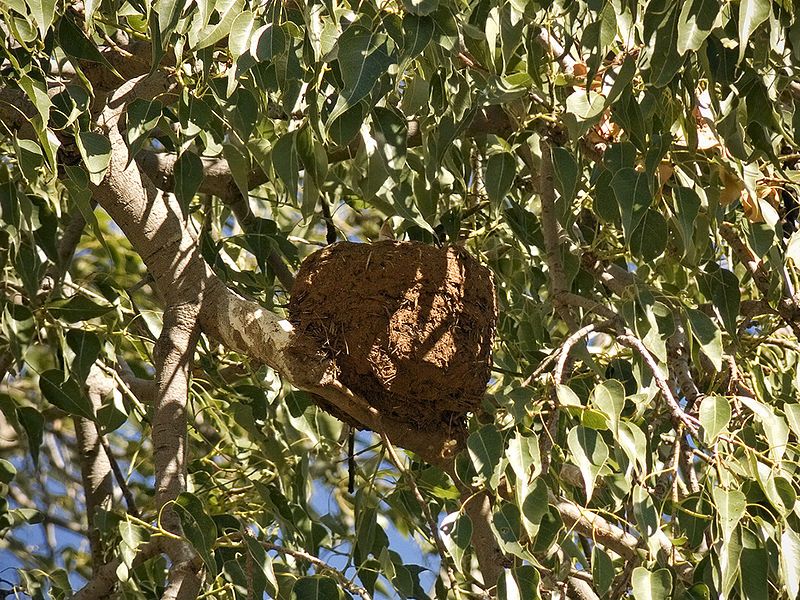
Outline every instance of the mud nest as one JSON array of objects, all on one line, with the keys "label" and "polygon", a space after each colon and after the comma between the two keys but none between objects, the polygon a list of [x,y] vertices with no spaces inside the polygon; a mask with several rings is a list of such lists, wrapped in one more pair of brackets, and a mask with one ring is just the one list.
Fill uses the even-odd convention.
[{"label": "mud nest", "polygon": [[[429,429],[461,421],[465,413],[479,408],[490,375],[491,347],[495,329],[496,307],[493,282],[490,272],[460,247],[439,248],[415,242],[384,241],[372,244],[337,243],[312,254],[301,264],[289,305],[289,318],[298,331],[314,338],[337,364],[342,382],[383,414],[410,424],[419,429]],[[325,407],[346,421],[353,421],[331,407]]]}]

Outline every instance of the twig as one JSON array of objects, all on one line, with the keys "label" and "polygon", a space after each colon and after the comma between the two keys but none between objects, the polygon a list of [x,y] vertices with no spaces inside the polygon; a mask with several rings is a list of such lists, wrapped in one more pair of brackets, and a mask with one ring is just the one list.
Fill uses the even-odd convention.
[{"label": "twig", "polygon": [[96,424],[98,439],[103,448],[108,459],[116,480],[125,499],[129,514],[135,517],[139,518],[140,514],[137,508],[134,497],[120,468],[117,460],[112,451],[108,442],[102,434],[99,425]]},{"label": "twig", "polygon": [[627,334],[616,337],[618,342],[639,352],[652,373],[657,385],[668,405],[674,418],[683,423],[692,434],[697,437],[699,434],[699,421],[695,418],[685,413],[676,400],[668,384],[664,375],[652,356],[642,342],[638,338]]},{"label": "twig", "polygon": [[326,243],[331,244],[335,243],[337,239],[337,233],[327,199],[323,195],[320,198],[320,203],[323,220],[326,228]]},{"label": "twig", "polygon": [[[109,598],[111,591],[118,581],[117,570],[122,563],[121,558],[115,556],[108,562],[94,569],[92,578],[73,596],[73,600],[101,600]],[[159,553],[156,543],[148,543],[139,547],[136,555],[131,566],[135,568]]]},{"label": "twig", "polygon": [[454,571],[451,560],[441,539],[436,521],[434,519],[429,506],[422,495],[412,474],[405,468],[394,446],[389,439],[385,432],[381,429],[380,434],[385,448],[391,461],[400,472],[406,481],[419,505],[428,524],[436,547],[449,578],[451,588],[457,596],[459,595]]},{"label": "twig", "polygon": [[570,292],[563,291],[560,295],[560,299],[567,304],[581,308],[598,315],[610,321],[616,322],[621,321],[619,314],[606,306],[586,297]]},{"label": "twig", "polygon": [[592,323],[579,329],[569,336],[562,344],[559,350],[558,356],[559,356],[554,374],[554,382],[556,386],[561,385],[563,375],[571,349],[584,337],[607,324],[599,325]]},{"label": "twig", "polygon": [[[741,263],[746,267],[762,297],[766,300],[770,290],[770,276],[763,263],[759,261],[738,235],[732,224],[723,221],[719,226],[720,235],[728,244]],[[800,315],[797,303],[791,296],[784,285],[781,289],[781,298],[778,302],[777,310],[782,319],[792,330],[795,336],[800,340],[800,325],[797,320]]]},{"label": "twig", "polygon": [[[295,550],[263,540],[256,540],[260,545],[267,550],[274,551],[310,563],[320,572],[327,573],[337,580],[344,588],[360,597],[364,600],[373,600],[367,590],[350,579],[341,571],[329,565],[324,561],[319,558],[301,550]],[[239,547],[241,543],[236,541],[242,534],[233,535],[229,534],[224,536],[233,547]],[[218,547],[226,545],[218,543]]]}]

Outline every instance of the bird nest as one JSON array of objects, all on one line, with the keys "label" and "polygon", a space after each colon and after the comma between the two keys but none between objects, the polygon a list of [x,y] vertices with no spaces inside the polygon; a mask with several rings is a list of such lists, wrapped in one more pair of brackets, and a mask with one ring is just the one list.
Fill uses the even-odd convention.
[{"label": "bird nest", "polygon": [[[300,266],[289,304],[289,317],[298,332],[313,338],[337,365],[340,380],[382,414],[410,424],[419,429],[429,429],[463,420],[464,414],[479,408],[490,375],[491,351],[496,319],[496,303],[491,273],[460,247],[439,248],[415,242],[384,241],[370,244],[344,242],[331,245],[309,256]],[[337,416],[352,423],[352,419],[328,406],[324,406]]]}]

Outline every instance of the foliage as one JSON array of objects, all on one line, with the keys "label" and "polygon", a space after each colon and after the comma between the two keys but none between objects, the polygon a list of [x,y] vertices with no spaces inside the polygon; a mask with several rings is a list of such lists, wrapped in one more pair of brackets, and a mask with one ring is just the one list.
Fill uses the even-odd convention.
[{"label": "foliage", "polygon": [[[786,0],[588,1],[411,0],[379,2],[109,1],[10,0],[2,4],[0,181],[2,294],[2,441],[0,447],[0,554],[20,570],[0,575],[31,596],[65,598],[115,556],[118,597],[160,597],[170,564],[145,548],[164,533],[154,501],[153,405],[119,382],[150,379],[163,306],[134,245],[96,204],[92,193],[113,174],[112,140],[99,117],[110,95],[125,82],[149,73],[165,75],[173,85],[167,93],[127,101],[122,138],[143,174],[176,197],[196,233],[202,256],[229,288],[281,314],[288,295],[285,273],[337,230],[341,239],[374,240],[383,219],[391,217],[397,235],[430,243],[462,243],[495,273],[499,307],[498,333],[484,414],[469,417],[469,434],[449,475],[412,454],[397,465],[380,436],[364,431],[357,436],[356,491],[348,494],[343,425],[267,367],[203,337],[195,355],[190,392],[189,487],[172,502],[184,535],[199,558],[208,598],[473,597],[486,576],[474,558],[483,526],[505,554],[499,579],[485,582],[497,597],[797,598],[800,593],[800,505],[797,501],[800,417],[797,197],[800,190],[800,23]],[[120,471],[113,498],[89,511],[81,476],[80,429],[86,422],[97,428]],[[488,492],[493,505],[490,523],[473,522],[460,483]],[[116,385],[92,401],[95,363]]]}]

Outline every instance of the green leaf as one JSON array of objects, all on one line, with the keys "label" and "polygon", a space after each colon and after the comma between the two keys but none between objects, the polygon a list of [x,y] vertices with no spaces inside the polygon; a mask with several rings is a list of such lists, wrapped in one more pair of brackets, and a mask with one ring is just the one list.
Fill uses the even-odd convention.
[{"label": "green leaf", "polygon": [[566,100],[566,113],[564,119],[569,129],[571,138],[576,139],[582,136],[588,131],[590,127],[598,122],[605,108],[605,98],[596,92],[581,89],[572,93]]},{"label": "green leaf", "polygon": [[667,600],[672,595],[672,577],[669,570],[665,569],[659,569],[653,572],[643,567],[636,567],[633,571],[631,580],[633,595],[636,600]]},{"label": "green leaf", "polygon": [[625,404],[625,390],[623,384],[617,380],[613,379],[609,379],[596,386],[591,393],[591,401],[594,406],[605,414],[608,418],[612,431],[616,432],[618,428],[619,418]]},{"label": "green leaf", "polygon": [[503,440],[501,435],[494,425],[489,424],[474,432],[467,438],[467,449],[475,469],[479,474],[484,476],[488,481],[500,461],[504,451]]},{"label": "green leaf", "polygon": [[250,156],[246,149],[242,149],[230,143],[223,144],[223,154],[231,171],[232,176],[237,187],[244,198],[249,198],[249,192]]},{"label": "green leaf", "polygon": [[55,13],[56,0],[25,0],[28,6],[32,16],[36,22],[41,38],[44,39],[50,26],[52,25],[54,19]]},{"label": "green leaf", "polygon": [[566,407],[584,407],[580,399],[572,388],[563,384],[559,384],[556,388],[556,394],[560,405]]},{"label": "green leaf", "polygon": [[[658,88],[668,85],[682,67],[684,60],[678,49],[678,9],[672,8],[660,27],[656,30],[655,35],[649,46],[651,52],[649,66],[649,80],[652,85]],[[651,6],[658,6],[658,3],[652,2],[648,4],[648,10]]]},{"label": "green leaf", "polygon": [[390,172],[394,171],[400,172],[406,164],[406,151],[408,130],[406,121],[402,115],[395,111],[384,107],[375,107],[372,114],[373,134],[379,145],[379,150],[386,168]]},{"label": "green leaf", "polygon": [[645,473],[647,469],[647,440],[644,434],[640,428],[632,422],[620,421],[616,440],[628,457],[632,466],[638,468],[640,473]]},{"label": "green leaf", "polygon": [[292,131],[282,136],[275,145],[272,151],[272,161],[274,170],[286,187],[291,203],[297,202],[298,192],[300,164],[298,154],[296,148],[296,131]]},{"label": "green leaf", "polygon": [[253,30],[255,24],[253,12],[248,9],[236,16],[232,23],[228,42],[231,56],[235,61],[250,48]]},{"label": "green leaf", "polygon": [[439,7],[439,0],[403,0],[403,5],[408,13],[413,15],[424,16],[431,14]]},{"label": "green leaf", "polygon": [[230,33],[232,24],[237,16],[242,13],[244,6],[244,0],[218,0],[214,5],[215,10],[219,15],[219,19],[215,24],[211,24],[202,29],[196,38],[196,43],[193,43],[193,37],[190,33],[190,43],[196,51],[214,45]]},{"label": "green leaf", "polygon": [[521,507],[523,516],[532,526],[538,526],[549,509],[548,498],[548,489],[545,481],[541,478],[537,478],[534,482],[528,493],[525,497]]},{"label": "green leaf", "polygon": [[652,497],[645,488],[640,485],[636,485],[633,490],[632,497],[634,514],[639,531],[644,539],[648,542],[648,547],[652,548],[657,545],[653,543],[657,538],[659,534],[660,519]]},{"label": "green leaf", "polygon": [[555,185],[561,196],[564,202],[568,206],[574,200],[577,193],[579,181],[579,166],[576,160],[572,154],[563,148],[554,146],[551,150]]},{"label": "green leaf", "polygon": [[323,186],[328,170],[328,164],[327,155],[323,146],[314,137],[310,127],[306,127],[297,132],[295,148],[303,166],[306,175],[312,178],[318,187]]},{"label": "green leaf", "polygon": [[780,475],[780,469],[773,469],[760,461],[756,461],[754,456],[751,455],[751,463],[755,461],[757,478],[760,486],[769,501],[784,518],[792,511],[797,499],[797,495],[792,484],[784,477]]},{"label": "green leaf", "polygon": [[59,19],[58,30],[58,37],[63,51],[72,58],[98,63],[104,65],[111,72],[122,80],[122,77],[102,54],[95,43],[87,37],[85,33],[75,24],[69,16],[64,15]]},{"label": "green leaf", "polygon": [[317,575],[302,577],[295,581],[292,591],[292,600],[339,600],[339,588],[336,582],[331,578]]},{"label": "green leaf", "polygon": [[720,9],[719,0],[690,0],[683,3],[678,22],[678,39],[677,46],[678,52],[682,55],[689,51],[697,51],[711,32]]},{"label": "green leaf", "polygon": [[15,468],[12,463],[4,459],[0,459],[0,484],[9,484],[13,479],[17,472]]},{"label": "green leaf", "polygon": [[500,540],[508,544],[515,544],[519,542],[522,532],[522,527],[519,510],[515,504],[503,502],[498,510],[494,511],[492,522]]},{"label": "green leaf", "polygon": [[700,406],[699,415],[700,423],[703,429],[703,438],[706,443],[710,444],[714,442],[719,434],[726,428],[731,418],[731,410],[729,402],[725,397],[715,395],[705,396]]},{"label": "green leaf", "polygon": [[173,32],[178,23],[185,4],[184,0],[156,0],[153,6],[158,15],[158,26],[161,39],[161,45],[164,50],[170,44]]},{"label": "green leaf", "polygon": [[526,484],[534,478],[537,477],[541,470],[541,459],[539,453],[539,441],[537,436],[526,436],[517,431],[514,437],[510,438],[506,455],[513,470],[518,480]]},{"label": "green leaf", "polygon": [[574,460],[579,468],[583,477],[587,500],[591,499],[595,484],[596,478],[609,456],[608,447],[598,431],[581,426],[576,426],[568,433],[568,445]]},{"label": "green leaf", "polygon": [[212,577],[217,575],[217,566],[213,556],[213,545],[217,537],[217,531],[215,523],[205,512],[202,501],[196,496],[188,492],[181,492],[173,504],[173,508],[180,518],[184,536],[201,557]]},{"label": "green leaf", "polygon": [[130,570],[137,553],[138,548],[143,544],[147,537],[147,532],[143,527],[126,519],[119,522],[118,527],[120,535],[120,543],[119,547],[123,562]]},{"label": "green leaf", "polygon": [[199,188],[204,176],[204,172],[203,163],[200,157],[193,152],[187,150],[183,152],[176,162],[174,172],[174,193],[186,214],[188,214],[188,210],[192,199]]},{"label": "green leaf", "polygon": [[432,18],[425,16],[418,16],[409,12],[404,15],[402,24],[403,32],[403,57],[407,60],[413,59],[423,51],[433,38],[434,28],[434,24]]},{"label": "green leaf", "polygon": [[611,559],[607,553],[595,543],[592,548],[591,566],[592,568],[592,577],[594,584],[596,590],[600,596],[604,596],[610,591],[615,575],[615,570]]},{"label": "green leaf", "polygon": [[743,546],[740,558],[740,582],[742,598],[748,600],[770,600],[770,586],[768,580],[768,568],[769,562],[767,552],[762,543],[751,531],[743,530]]},{"label": "green leaf", "polygon": [[287,39],[286,35],[280,26],[270,23],[259,28],[252,37],[250,48],[250,53],[254,58],[260,62],[272,61],[277,56],[281,55],[286,51],[287,43]]},{"label": "green leaf", "polygon": [[129,149],[129,162],[137,155],[150,133],[158,123],[161,118],[163,110],[163,105],[160,101],[153,99],[148,100],[142,99],[136,99],[127,105],[126,129],[124,133],[125,139]]},{"label": "green leaf", "polygon": [[89,174],[90,181],[95,185],[100,185],[104,178],[110,162],[111,156],[111,143],[108,137],[94,132],[80,132],[75,139],[87,170]]},{"label": "green leaf", "polygon": [[736,333],[736,322],[739,311],[741,296],[739,280],[733,272],[713,264],[706,272],[700,275],[701,282],[705,285],[704,294],[708,294],[709,299],[718,311],[725,327],[732,335]]},{"label": "green leaf", "polygon": [[516,174],[516,160],[512,154],[505,152],[502,152],[491,155],[487,162],[485,178],[485,186],[487,194],[489,198],[495,206],[500,206],[503,200],[513,185]]},{"label": "green leaf", "polygon": [[47,85],[43,82],[24,75],[19,78],[19,85],[26,93],[28,97],[34,104],[42,120],[42,124],[46,125],[49,120],[51,107],[52,103],[48,93]]},{"label": "green leaf", "polygon": [[687,309],[686,312],[693,336],[699,343],[703,352],[709,359],[717,371],[721,371],[723,358],[722,333],[710,317],[700,310],[692,309]]},{"label": "green leaf", "polygon": [[729,598],[729,594],[739,578],[741,569],[740,564],[740,558],[743,549],[741,539],[741,531],[736,527],[732,532],[730,539],[722,541],[717,552],[720,567],[719,569],[720,573],[719,582],[717,586],[720,598]]},{"label": "green leaf", "polygon": [[717,515],[723,541],[727,542],[731,540],[733,533],[746,510],[746,497],[740,490],[726,490],[719,487],[714,487],[712,494],[713,500],[717,511]]},{"label": "green leaf", "polygon": [[35,466],[38,467],[39,451],[43,440],[44,426],[45,421],[43,415],[33,407],[29,406],[21,406],[16,408],[16,416],[25,431],[28,441],[28,448]]},{"label": "green leaf", "polygon": [[784,411],[786,415],[789,426],[799,440],[800,438],[800,404],[796,403],[784,405]]},{"label": "green leaf", "polygon": [[739,47],[738,62],[741,62],[745,55],[750,38],[752,34],[758,27],[762,23],[768,19],[772,4],[770,0],[742,0],[739,5],[738,28],[738,41]]},{"label": "green leaf", "polygon": [[467,550],[471,548],[473,527],[472,522],[468,515],[456,512],[449,515],[444,519],[441,526],[443,543],[448,552],[453,558],[456,567],[461,573],[465,573],[465,568],[463,560]]},{"label": "green leaf", "polygon": [[53,368],[42,373],[39,379],[39,387],[45,399],[51,404],[71,415],[85,418],[94,421],[96,417],[91,402],[83,393],[77,382],[70,377],[65,380],[63,371]]},{"label": "green leaf", "polygon": [[620,211],[623,229],[626,238],[629,242],[634,230],[639,226],[652,202],[652,195],[649,188],[649,176],[630,167],[626,167],[618,170],[614,175],[610,184],[616,198]]},{"label": "green leaf", "polygon": [[667,246],[669,232],[666,220],[657,210],[647,209],[642,219],[631,235],[630,244],[631,253],[637,258],[644,262],[651,262],[663,254]]},{"label": "green leaf", "polygon": [[524,565],[508,569],[507,567],[499,576],[497,584],[497,596],[498,600],[537,600],[541,597],[539,593],[540,577],[539,573],[532,565]]},{"label": "green leaf", "polygon": [[678,229],[683,242],[683,258],[693,254],[694,244],[694,235],[696,220],[702,203],[696,192],[690,188],[680,186],[676,186],[673,190],[673,203]]},{"label": "green leaf", "polygon": [[780,550],[779,554],[781,574],[789,598],[796,599],[800,593],[800,535],[791,528],[788,524],[784,524],[780,539]]},{"label": "green leaf", "polygon": [[331,123],[337,117],[369,95],[380,77],[385,74],[393,61],[389,54],[387,46],[388,36],[377,31],[372,31],[358,25],[350,25],[339,38],[337,58],[340,67],[344,85],[341,94],[341,99],[330,118]]},{"label": "green leaf", "polygon": [[66,339],[68,346],[74,355],[70,365],[70,372],[75,379],[80,385],[84,384],[91,368],[99,356],[101,349],[101,341],[95,333],[81,329],[69,329],[66,334]]},{"label": "green leaf", "polygon": [[331,141],[338,146],[343,146],[347,144],[357,135],[365,117],[366,109],[363,103],[359,103],[335,118],[330,120],[330,124],[327,127],[327,133]]},{"label": "green leaf", "polygon": [[776,414],[772,408],[752,398],[744,396],[740,396],[738,400],[753,412],[763,428],[769,444],[769,453],[772,459],[779,463],[782,460],[787,446],[789,435],[789,429],[785,420],[780,415]]},{"label": "green leaf", "polygon": [[254,578],[263,577],[263,586],[265,590],[270,597],[278,597],[279,585],[273,568],[272,559],[266,552],[263,546],[252,535],[245,535],[244,538],[250,555],[254,563],[258,570],[254,574]]},{"label": "green leaf", "polygon": [[56,318],[68,323],[74,323],[88,320],[102,316],[111,310],[113,310],[113,306],[104,306],[96,303],[92,300],[82,295],[76,295],[64,300],[57,300],[50,303],[48,307],[52,315]]},{"label": "green leaf", "polygon": [[118,398],[112,395],[96,410],[96,420],[103,435],[116,430],[126,423],[128,416],[124,410],[124,405],[116,400]]}]

